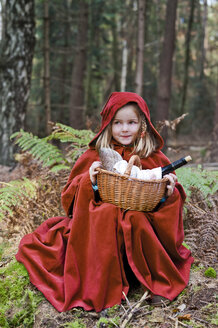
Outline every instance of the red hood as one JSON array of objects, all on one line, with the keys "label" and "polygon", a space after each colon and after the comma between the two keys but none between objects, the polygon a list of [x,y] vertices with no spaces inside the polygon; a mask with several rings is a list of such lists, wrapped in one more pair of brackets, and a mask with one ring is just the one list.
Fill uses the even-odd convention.
[{"label": "red hood", "polygon": [[164,143],[162,138],[152,124],[150,120],[150,113],[146,103],[142,97],[135,93],[129,92],[113,92],[109,97],[101,113],[102,119],[102,124],[99,132],[98,133],[92,140],[89,144],[89,146],[94,146],[97,139],[102,132],[111,121],[116,113],[118,109],[119,109],[125,105],[130,102],[134,102],[138,105],[141,110],[145,115],[147,120],[156,139],[159,146],[158,146],[157,150],[161,149],[162,148]]}]

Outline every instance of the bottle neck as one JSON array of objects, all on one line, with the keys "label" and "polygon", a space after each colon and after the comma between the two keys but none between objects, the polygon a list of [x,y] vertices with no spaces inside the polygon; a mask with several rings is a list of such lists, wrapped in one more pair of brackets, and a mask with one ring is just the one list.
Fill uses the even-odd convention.
[{"label": "bottle neck", "polygon": [[188,155],[187,157],[179,159],[180,160],[175,161],[168,165],[162,168],[162,176],[163,176],[172,172],[182,166],[187,164],[191,159],[190,155],[189,157]]}]

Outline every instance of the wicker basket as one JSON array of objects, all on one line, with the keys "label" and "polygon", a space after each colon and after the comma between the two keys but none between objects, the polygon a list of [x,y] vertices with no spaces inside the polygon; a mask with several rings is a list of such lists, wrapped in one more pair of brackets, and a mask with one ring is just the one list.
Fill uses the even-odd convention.
[{"label": "wicker basket", "polygon": [[133,164],[134,164],[140,167],[141,163],[139,158],[137,155],[133,155],[130,159],[126,170],[124,175],[122,175],[109,171],[99,168],[98,171],[97,180],[99,191],[100,196],[103,201],[104,202],[113,204],[121,208],[128,210],[144,211],[148,212],[153,210],[164,196],[166,189],[166,185],[169,180],[165,178],[158,180],[140,180],[136,178],[130,178],[130,174]]}]

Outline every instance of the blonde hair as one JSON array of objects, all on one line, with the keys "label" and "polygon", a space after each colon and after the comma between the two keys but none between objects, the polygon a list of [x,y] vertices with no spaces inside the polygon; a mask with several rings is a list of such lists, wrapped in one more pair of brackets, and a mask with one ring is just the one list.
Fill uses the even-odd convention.
[{"label": "blonde hair", "polygon": [[[136,110],[137,115],[140,121],[140,127],[139,131],[138,136],[135,141],[133,146],[134,148],[132,153],[136,154],[140,157],[148,157],[151,153],[157,149],[157,143],[148,123],[144,114],[140,109],[137,104],[133,102],[129,103],[127,103],[133,105]],[[100,148],[106,147],[104,148],[114,148],[112,142],[111,144],[112,138],[112,125],[113,119],[102,132],[98,138],[95,147],[98,152]],[[141,136],[141,132],[144,130],[145,134],[142,138]],[[145,132],[145,128],[146,126],[146,130]]]}]

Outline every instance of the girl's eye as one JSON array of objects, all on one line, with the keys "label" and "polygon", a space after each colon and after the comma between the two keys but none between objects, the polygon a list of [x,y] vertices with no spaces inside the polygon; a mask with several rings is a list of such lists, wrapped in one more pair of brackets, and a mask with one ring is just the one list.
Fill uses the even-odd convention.
[{"label": "girl's eye", "polygon": [[[130,121],[126,124],[128,124],[132,125],[133,124],[138,124],[138,122],[134,121]],[[122,122],[118,121],[114,121],[113,124],[115,125],[122,124]]]}]

